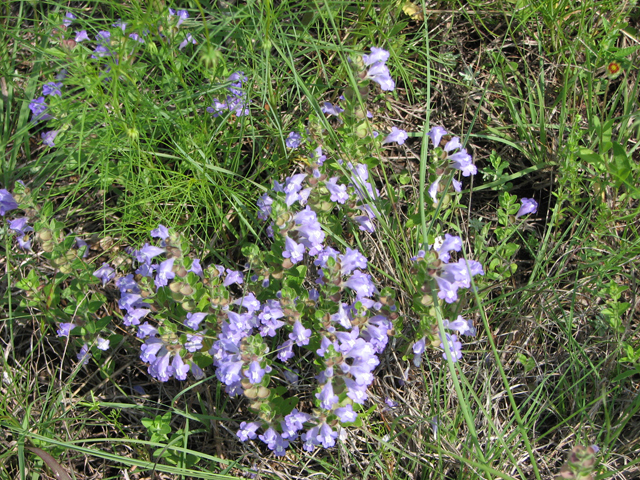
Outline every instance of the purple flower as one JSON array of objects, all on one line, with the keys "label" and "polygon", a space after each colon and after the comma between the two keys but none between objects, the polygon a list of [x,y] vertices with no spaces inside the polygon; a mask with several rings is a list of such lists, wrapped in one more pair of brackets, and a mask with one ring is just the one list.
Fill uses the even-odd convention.
[{"label": "purple flower", "polygon": [[462,171],[462,175],[466,177],[477,173],[477,168],[473,163],[472,158],[467,152],[464,148],[457,152],[452,155],[449,155],[448,158],[451,162],[451,166],[454,168]]},{"label": "purple flower", "polygon": [[71,330],[72,330],[77,326],[73,323],[60,323],[57,332],[57,336],[60,337],[68,337],[70,334]]},{"label": "purple flower", "polygon": [[62,82],[48,82],[43,85],[43,95],[45,96],[52,95],[56,95],[61,96],[61,92],[60,87],[62,86]]},{"label": "purple flower", "polygon": [[359,270],[355,270],[351,276],[345,283],[343,284],[356,292],[356,298],[358,299],[362,297],[368,297],[372,296],[375,292],[375,287],[371,279],[371,276],[363,273]]},{"label": "purple flower", "polygon": [[182,381],[186,380],[188,372],[190,368],[190,365],[185,363],[179,353],[176,353],[173,360],[172,365],[173,374],[176,379]]},{"label": "purple flower", "polygon": [[250,292],[243,297],[232,302],[233,304],[238,305],[247,309],[249,313],[253,313],[260,310],[261,306],[260,302],[256,298],[254,294]]},{"label": "purple flower", "polygon": [[138,332],[136,336],[139,338],[143,339],[150,336],[154,336],[158,334],[158,330],[147,322],[143,323],[145,324],[140,325]]},{"label": "purple flower", "polygon": [[45,101],[44,96],[34,99],[29,103],[29,107],[32,112],[32,121],[47,120],[53,118],[45,112],[48,107]]},{"label": "purple flower", "polygon": [[304,244],[299,244],[297,243],[289,237],[285,237],[285,249],[281,255],[285,258],[289,258],[293,264],[300,262],[303,258],[305,250]]},{"label": "purple flower", "polygon": [[347,246],[345,255],[340,255],[341,271],[342,275],[350,275],[356,268],[363,269],[367,269],[367,260],[365,256],[360,253],[357,249],[352,249]]},{"label": "purple flower", "polygon": [[269,197],[266,193],[260,197],[256,202],[259,209],[258,216],[259,220],[266,221],[270,217],[272,209],[271,205],[273,204],[273,199]]},{"label": "purple flower", "polygon": [[10,193],[5,189],[0,189],[0,216],[4,216],[8,212],[12,210],[17,209],[19,205],[14,199]]},{"label": "purple flower", "polygon": [[81,348],[81,349],[77,355],[77,358],[79,362],[83,365],[87,365],[89,362],[90,357],[91,359],[91,355],[89,352],[89,348],[87,344],[85,343]]},{"label": "purple flower", "polygon": [[317,440],[319,428],[320,427],[314,426],[300,436],[303,441],[303,449],[308,452],[312,452],[319,443],[319,441]]},{"label": "purple flower", "polygon": [[345,378],[344,380],[348,390],[346,395],[350,398],[355,402],[359,404],[363,404],[367,400],[368,396],[367,391],[367,385],[362,385],[353,380],[349,378]]},{"label": "purple flower", "polygon": [[23,217],[8,221],[9,225],[9,229],[13,231],[22,236],[28,232],[33,231],[33,228],[27,225],[28,219],[27,217]]},{"label": "purple flower", "polygon": [[367,54],[362,55],[362,59],[365,66],[369,66],[375,63],[379,62],[386,63],[390,55],[388,51],[378,47],[371,47],[371,54],[367,55]]},{"label": "purple flower", "polygon": [[438,258],[444,262],[444,263],[448,263],[450,259],[450,252],[453,251],[460,252],[462,246],[462,242],[460,236],[454,236],[449,234],[445,234],[444,240],[441,246],[433,249],[438,253]]},{"label": "purple flower", "polygon": [[321,107],[321,111],[326,114],[337,116],[345,110],[337,105],[333,105],[331,102],[325,101]]},{"label": "purple flower", "polygon": [[435,204],[437,201],[437,195],[439,188],[439,182],[441,178],[440,175],[430,186],[428,190],[428,194],[432,199]]},{"label": "purple flower", "polygon": [[297,374],[298,370],[296,369],[295,371],[285,370],[282,372],[283,376],[288,383],[292,385],[296,385],[297,384],[299,379],[299,375]]},{"label": "purple flower", "polygon": [[100,350],[105,351],[109,349],[110,344],[110,340],[106,339],[101,338],[103,337],[98,336],[96,339],[96,347]]},{"label": "purple flower", "polygon": [[207,315],[207,313],[193,313],[189,312],[186,316],[187,317],[184,323],[186,326],[194,330],[198,329],[200,324],[204,319]]},{"label": "purple flower", "polygon": [[69,27],[72,23],[73,20],[77,17],[73,14],[69,12],[68,11],[65,15],[66,18],[62,22],[65,27]]},{"label": "purple flower", "polygon": [[439,126],[434,126],[432,128],[427,135],[430,137],[433,143],[434,147],[435,148],[439,147],[442,137],[447,134],[447,131],[443,128]]},{"label": "purple flower", "polygon": [[152,336],[146,340],[144,344],[141,345],[141,352],[140,356],[141,360],[147,362],[151,362],[155,360],[157,356],[165,346],[163,341],[159,338]]},{"label": "purple flower", "polygon": [[441,424],[441,422],[437,416],[434,416],[429,422],[431,426],[434,436],[437,440],[438,434],[438,430]]},{"label": "purple flower", "polygon": [[236,271],[231,271],[233,270],[227,268],[226,271],[227,274],[223,283],[224,286],[228,286],[235,283],[236,284],[241,285],[243,282],[243,276],[242,272]]},{"label": "purple flower", "polygon": [[482,267],[480,263],[472,260],[459,259],[457,263],[443,264],[440,268],[439,272],[435,278],[439,288],[438,297],[444,300],[448,303],[453,303],[458,300],[457,291],[460,288],[470,288],[471,284],[471,276],[480,275],[484,274]]},{"label": "purple flower", "polygon": [[345,423],[354,422],[357,418],[357,413],[354,412],[351,404],[348,404],[344,407],[336,408],[335,412],[341,422]]},{"label": "purple flower", "polygon": [[261,335],[271,337],[275,336],[278,329],[284,325],[283,321],[277,320],[285,315],[284,314],[278,301],[272,300],[267,300],[267,303],[263,306],[262,311],[258,316],[259,321],[261,322],[260,331]]},{"label": "purple flower", "polygon": [[157,268],[157,274],[155,280],[156,289],[163,287],[167,285],[171,279],[175,278],[175,273],[172,271],[175,258],[170,258],[160,263],[160,264]]},{"label": "purple flower", "polygon": [[112,24],[112,26],[117,28],[121,28],[123,35],[125,32],[127,23],[123,22],[119,18],[119,20]]},{"label": "purple flower", "polygon": [[387,398],[386,397],[385,402],[390,409],[396,408],[398,406],[397,402],[396,402],[389,398]]},{"label": "purple flower", "polygon": [[170,365],[171,353],[163,346],[154,357],[148,368],[148,373],[153,377],[162,382],[168,381],[174,373],[174,368]]},{"label": "purple flower", "polygon": [[456,136],[457,137],[453,137],[447,142],[443,148],[445,152],[450,152],[457,149],[462,149],[462,145],[460,141],[460,138]]},{"label": "purple flower", "polygon": [[443,322],[444,328],[451,330],[457,331],[460,335],[475,336],[476,334],[476,330],[473,326],[472,321],[464,319],[462,316],[458,316],[456,320],[452,322],[445,319]]},{"label": "purple flower", "polygon": [[294,323],[292,334],[291,332],[289,335],[289,339],[297,345],[300,346],[308,345],[312,333],[311,329],[305,329],[299,320]]},{"label": "purple flower", "polygon": [[181,42],[178,48],[180,50],[184,49],[189,43],[193,44],[197,44],[197,42],[193,37],[191,33],[187,34],[185,39]]},{"label": "purple flower", "polygon": [[205,374],[204,372],[195,362],[191,361],[190,363],[191,371],[193,375],[196,380],[201,380],[205,378]]},{"label": "purple flower", "polygon": [[139,250],[134,251],[133,254],[139,263],[150,263],[152,258],[165,252],[165,250],[158,247],[152,246],[147,243]]},{"label": "purple flower", "polygon": [[320,392],[315,394],[316,398],[320,399],[320,405],[322,409],[328,410],[332,410],[333,406],[338,403],[339,399],[337,395],[335,395],[331,381],[326,382]]},{"label": "purple flower", "polygon": [[[453,362],[457,362],[462,356],[461,350],[462,346],[461,342],[458,341],[458,337],[455,335],[445,334],[448,345],[449,352],[451,356]],[[446,348],[444,342],[439,345],[445,352],[443,353],[443,357],[446,361],[447,357]]]},{"label": "purple flower", "polygon": [[129,38],[140,43],[145,43],[145,41],[139,34],[134,32],[134,33],[129,34]]},{"label": "purple flower", "polygon": [[305,413],[301,412],[294,408],[291,413],[285,416],[283,421],[281,421],[282,432],[282,437],[286,439],[291,441],[295,440],[298,436],[298,432],[304,427],[304,423],[310,421],[310,415]]},{"label": "purple flower", "polygon": [[188,12],[185,10],[178,10],[177,12],[178,20],[179,18],[177,25],[178,26],[186,20],[189,16]]},{"label": "purple flower", "polygon": [[204,274],[199,259],[194,259],[192,262],[191,266],[187,271],[187,272],[191,272],[201,277],[202,278]]},{"label": "purple flower", "polygon": [[45,132],[41,134],[41,138],[42,138],[44,144],[50,147],[55,147],[54,141],[58,133],[57,129],[51,131]]},{"label": "purple flower", "polygon": [[89,247],[88,243],[79,237],[76,237],[76,248],[80,249],[85,248],[82,258],[84,258],[88,257],[89,253]]},{"label": "purple flower", "polygon": [[92,274],[101,280],[104,287],[108,281],[112,280],[115,276],[115,270],[110,267],[108,263],[103,263],[103,265],[97,270]]},{"label": "purple flower", "polygon": [[311,157],[314,162],[319,166],[322,166],[324,162],[326,159],[326,155],[323,155],[321,146],[319,146],[311,153]]},{"label": "purple flower", "polygon": [[324,448],[329,448],[335,446],[335,440],[338,436],[338,432],[333,431],[327,423],[323,423],[319,428],[319,432],[316,439]]},{"label": "purple flower", "polygon": [[122,293],[120,300],[118,302],[119,309],[123,310],[128,311],[135,308],[139,308],[147,306],[142,300],[142,296],[140,294],[132,293]]},{"label": "purple flower", "polygon": [[294,356],[293,351],[293,347],[294,343],[290,340],[287,340],[281,344],[278,350],[277,358],[284,362],[290,359]]},{"label": "purple flower", "polygon": [[123,319],[123,325],[128,326],[139,325],[141,319],[145,317],[151,310],[144,308],[132,308],[128,310],[126,314]]},{"label": "purple flower", "polygon": [[325,237],[325,234],[320,223],[318,222],[316,213],[307,206],[305,209],[295,214],[294,219],[295,222],[298,226],[297,230],[299,242],[309,249],[309,253],[312,255],[317,255],[322,249],[322,243]]},{"label": "purple flower", "polygon": [[89,37],[86,30],[82,30],[78,32],[77,32],[75,37],[75,41],[78,43],[79,43],[85,40],[89,40]]},{"label": "purple flower", "polygon": [[340,324],[344,328],[349,330],[352,326],[350,316],[349,314],[350,310],[344,308],[347,304],[341,302],[338,312],[334,314],[330,317],[333,322]]},{"label": "purple flower", "polygon": [[89,58],[96,59],[101,58],[106,56],[110,56],[111,54],[110,50],[105,46],[101,45],[98,45],[94,50],[93,54]]},{"label": "purple flower", "polygon": [[31,251],[31,239],[25,236],[17,237],[18,247],[22,249],[22,250]]},{"label": "purple flower", "polygon": [[398,144],[402,145],[408,137],[407,132],[394,126],[390,134],[384,139],[382,143],[383,145],[389,143],[393,142],[397,142]]},{"label": "purple flower", "polygon": [[203,337],[200,335],[195,335],[187,334],[187,341],[184,345],[184,348],[189,352],[194,353],[201,350],[203,346]]},{"label": "purple flower", "polygon": [[285,145],[289,148],[293,149],[298,148],[301,144],[303,139],[301,134],[297,132],[291,132],[288,136],[286,142],[285,140]]},{"label": "purple flower", "polygon": [[381,62],[377,62],[372,65],[369,69],[366,75],[366,78],[371,79],[375,82],[378,83],[383,91],[392,91],[395,87],[395,83],[391,76],[388,68],[385,64]]},{"label": "purple flower", "polygon": [[140,293],[140,289],[134,278],[133,274],[128,274],[127,276],[119,278],[116,282],[116,285],[122,294],[129,292],[134,293]]},{"label": "purple flower", "polygon": [[324,183],[330,194],[330,200],[337,203],[342,204],[346,203],[347,200],[348,202],[349,196],[347,193],[347,189],[346,185],[337,184],[338,177],[334,177]]},{"label": "purple flower", "polygon": [[108,31],[99,31],[97,35],[96,36],[96,42],[100,45],[104,46],[105,44],[109,46],[111,33]]},{"label": "purple flower", "polygon": [[165,240],[169,237],[169,233],[168,228],[161,224],[159,224],[157,228],[152,230],[151,229],[150,235],[155,238],[159,238],[163,240]]},{"label": "purple flower", "polygon": [[266,370],[260,366],[260,362],[255,360],[251,362],[251,363],[248,369],[244,371],[244,374],[249,380],[252,384],[256,384],[261,382],[266,372]]},{"label": "purple flower", "polygon": [[424,337],[419,340],[415,342],[412,348],[414,355],[413,361],[415,366],[418,367],[422,364],[422,354],[424,353],[426,346],[426,337]]},{"label": "purple flower", "polygon": [[240,429],[238,430],[237,435],[240,441],[244,442],[248,440],[257,438],[257,433],[256,435],[257,430],[261,427],[261,423],[257,422],[252,422],[248,423],[243,421],[240,425]]},{"label": "purple flower", "polygon": [[259,435],[259,438],[266,444],[269,449],[273,451],[276,456],[283,456],[287,447],[288,447],[289,443],[287,440],[283,439],[281,435],[274,430],[273,428],[269,428],[263,435]]},{"label": "purple flower", "polygon": [[516,218],[529,214],[537,212],[538,204],[534,199],[526,198],[521,198],[521,206],[516,214]]}]

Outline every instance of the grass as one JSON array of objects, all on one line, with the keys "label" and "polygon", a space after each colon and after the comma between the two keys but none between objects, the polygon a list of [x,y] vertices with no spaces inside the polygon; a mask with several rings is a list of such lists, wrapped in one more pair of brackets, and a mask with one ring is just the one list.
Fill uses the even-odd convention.
[{"label": "grass", "polygon": [[[373,112],[380,132],[397,125],[412,134],[405,145],[371,152],[380,161],[375,173],[386,211],[375,235],[333,235],[333,242],[368,250],[378,281],[395,288],[402,319],[377,371],[367,420],[334,448],[309,454],[294,446],[284,458],[273,457],[260,443],[239,443],[234,432],[247,413],[246,403],[228,397],[216,380],[155,383],[134,351],[120,344],[86,367],[75,361],[75,346],[55,336],[55,309],[48,310],[14,285],[33,269],[65,288],[71,282],[45,265],[42,255],[20,258],[5,235],[0,296],[3,382],[0,386],[0,478],[51,478],[51,465],[29,448],[46,450],[72,478],[230,478],[257,474],[259,478],[394,479],[398,478],[543,479],[557,474],[573,446],[597,444],[601,450],[595,478],[636,478],[639,474],[640,350],[638,280],[640,253],[638,137],[640,133],[638,94],[639,10],[634,2],[600,2],[598,7],[572,0],[439,2],[417,6],[417,19],[402,12],[406,2],[281,2],[182,2],[191,15],[183,27],[199,40],[179,53],[155,33],[165,2],[132,3],[102,2],[6,2],[0,15],[0,50],[8,62],[0,67],[1,186],[12,191],[17,180],[24,180],[41,207],[29,217],[48,212],[70,232],[96,237],[90,254],[96,265],[119,259],[127,245],[139,246],[158,222],[180,229],[194,242],[201,257],[231,267],[242,261],[241,248],[247,241],[264,242],[263,226],[256,218],[255,202],[274,182],[302,168],[303,160],[283,145],[290,130],[301,130],[310,114],[334,131],[320,110],[321,101],[336,99],[345,84],[356,84],[346,60],[377,45],[388,49],[396,91],[373,96],[365,107]],[[411,365],[411,345],[426,313],[411,308],[415,293],[409,259],[426,240],[452,230],[462,233],[465,253],[483,264],[486,272],[462,303],[479,332],[455,365],[433,348],[419,369]],[[460,195],[436,213],[423,209],[428,167],[425,132],[435,124],[461,136],[480,171]],[[92,37],[120,18],[139,29],[149,28],[155,37],[133,53],[121,45],[121,61],[102,71],[81,43],[72,52],[56,40],[66,10],[79,16],[73,30],[87,29]],[[53,149],[40,144],[41,127],[31,124],[28,103],[63,68],[69,72],[64,97],[50,99],[63,114],[49,122],[61,131]],[[225,77],[239,69],[247,74],[252,114],[244,120],[228,114],[215,118],[205,111],[214,98],[226,95]],[[535,198],[541,207],[516,230],[507,212],[522,197]],[[119,318],[115,291],[96,289],[82,301],[104,299],[95,316]],[[356,162],[347,146],[330,155]],[[616,77],[606,72],[614,60],[623,68]],[[384,407],[386,397],[399,403],[394,409]]]}]

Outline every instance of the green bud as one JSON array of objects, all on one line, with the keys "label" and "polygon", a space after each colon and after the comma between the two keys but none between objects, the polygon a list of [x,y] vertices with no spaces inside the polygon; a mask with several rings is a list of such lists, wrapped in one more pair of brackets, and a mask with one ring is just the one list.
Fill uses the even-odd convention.
[{"label": "green bud", "polygon": [[224,59],[220,51],[216,49],[213,45],[210,45],[206,48],[201,49],[200,54],[200,61],[202,65],[206,68],[214,71],[215,72],[220,64]]}]

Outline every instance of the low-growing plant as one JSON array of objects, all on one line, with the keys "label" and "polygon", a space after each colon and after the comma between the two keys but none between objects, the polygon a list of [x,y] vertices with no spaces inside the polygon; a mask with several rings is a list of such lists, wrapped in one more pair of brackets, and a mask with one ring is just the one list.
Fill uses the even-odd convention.
[{"label": "low-growing plant", "polygon": [[[377,165],[375,156],[381,145],[405,142],[408,133],[395,127],[384,138],[375,131],[365,106],[373,83],[388,91],[395,87],[386,64],[390,53],[374,46],[370,53],[351,59],[351,69],[359,88],[346,90],[339,103],[324,102],[320,110],[334,121],[313,115],[286,139],[285,145],[304,159],[304,169],[275,184],[258,202],[258,218],[267,222],[266,239],[244,245],[241,270],[202,264],[189,241],[172,228],[160,225],[149,233],[156,241],[118,256],[116,268],[105,262],[96,271],[87,264],[88,245],[78,238],[64,236],[64,225],[53,219],[50,204],[39,210],[23,186],[14,191],[19,201],[39,218],[31,229],[25,217],[12,221],[9,228],[18,234],[20,249],[32,250],[28,229],[33,230],[44,257],[58,273],[47,284],[35,268],[16,284],[27,293],[24,306],[48,306],[46,318],[57,326],[58,336],[74,338],[79,344],[78,360],[87,365],[93,356],[100,365],[102,352],[124,338],[113,329],[111,316],[100,315],[105,296],[88,292],[98,278],[104,286],[113,280],[120,292],[119,307],[130,336],[126,340],[131,346],[140,345],[140,359],[149,364],[148,373],[158,381],[185,380],[190,372],[198,381],[210,365],[230,396],[243,395],[248,401],[253,417],[242,420],[237,435],[243,441],[259,437],[277,455],[283,455],[290,442],[300,438],[306,450],[334,446],[343,426],[358,425],[368,413],[364,407],[379,359],[388,342],[388,336],[405,328],[391,287],[379,288],[364,254],[356,248],[335,249],[335,239],[376,231],[376,219],[388,212],[369,169]],[[475,335],[473,324],[461,316],[458,290],[472,288],[472,276],[484,274],[481,263],[461,257],[454,261],[455,252],[462,254],[462,238],[447,234],[437,245],[424,245],[413,259],[414,314],[422,319],[413,351],[417,367],[428,344],[444,349],[443,358],[456,362],[462,355],[458,334]],[[429,194],[433,207],[430,218],[450,205],[451,196],[463,188],[455,172],[468,177],[478,171],[457,137],[450,135],[440,126],[428,132],[433,144]],[[229,109],[239,116],[248,114],[252,103],[241,87],[247,78],[240,72],[230,75],[228,94],[224,100],[215,100],[209,110],[215,116]],[[536,211],[535,202],[524,205],[515,217]],[[33,112],[41,117],[48,110]]]}]

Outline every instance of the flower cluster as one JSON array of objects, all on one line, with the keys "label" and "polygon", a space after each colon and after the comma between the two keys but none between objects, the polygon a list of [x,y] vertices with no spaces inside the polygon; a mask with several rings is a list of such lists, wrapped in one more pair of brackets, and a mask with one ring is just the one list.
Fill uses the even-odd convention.
[{"label": "flower cluster", "polygon": [[[162,225],[150,233],[159,242],[131,252],[136,270],[115,280],[121,294],[119,305],[124,314],[122,324],[134,330],[142,341],[140,358],[148,364],[148,374],[161,381],[186,379],[189,371],[198,379],[204,375],[202,368],[212,363],[216,376],[230,395],[243,395],[258,418],[240,423],[239,440],[259,439],[277,455],[283,455],[290,443],[300,438],[305,450],[334,446],[342,427],[358,420],[359,407],[367,401],[379,355],[385,349],[397,315],[392,295],[387,291],[380,292],[368,270],[368,259],[356,248],[340,251],[327,244],[326,226],[337,210],[362,231],[373,232],[375,219],[380,215],[376,203],[380,195],[365,164],[329,160],[315,136],[293,132],[286,141],[288,148],[307,148],[307,168],[273,184],[273,189],[258,200],[258,218],[269,223],[267,231],[272,240],[270,252],[248,246],[245,253],[249,262],[243,271],[235,271],[216,264],[201,268],[199,261],[188,256],[188,246]],[[229,97],[223,102],[216,101],[210,111],[215,115],[228,108],[240,115],[247,104],[241,88],[246,78],[239,72],[230,77]],[[300,389],[296,398],[306,397],[315,407],[306,412],[299,408],[278,382]],[[114,271],[106,264],[94,274],[104,282],[111,281]],[[406,137],[394,129],[392,141],[403,142]],[[305,375],[304,389],[298,375]]]},{"label": "flower cluster", "polygon": [[[371,228],[375,215],[365,202],[379,194],[369,180],[365,165],[347,165],[347,176],[325,165],[326,158],[319,147],[311,152],[311,172],[292,175],[282,183],[274,182],[273,190],[259,200],[260,218],[271,221],[270,230],[273,240],[271,252],[250,251],[252,267],[245,274],[216,265],[201,269],[199,261],[187,258],[177,236],[161,225],[150,233],[161,241],[159,246],[147,245],[131,252],[137,266],[135,273],[118,278],[116,284],[121,293],[119,305],[125,314],[122,323],[137,330],[137,336],[143,340],[140,358],[149,364],[148,374],[161,381],[185,379],[191,370],[198,379],[204,376],[196,358],[210,357],[217,377],[230,395],[243,395],[250,400],[252,409],[259,417],[256,421],[242,424],[237,436],[242,440],[259,438],[277,455],[283,455],[290,442],[300,438],[309,452],[317,446],[332,447],[339,433],[339,425],[357,421],[355,406],[366,402],[379,354],[385,349],[396,313],[390,295],[381,296],[370,274],[366,257],[356,249],[349,248],[343,253],[324,243],[326,238],[320,218],[329,212],[328,203],[338,207],[351,205],[353,212],[364,211]],[[289,382],[298,380],[290,364],[304,351],[314,355],[319,370],[315,376],[317,388],[309,393],[317,408],[308,414],[293,407],[283,411],[280,406],[282,394],[274,385],[277,375]],[[107,264],[94,273],[102,282],[111,280],[114,272]],[[144,319],[155,320],[157,326],[140,322]],[[296,265],[311,262],[313,269]],[[236,290],[234,285],[242,285],[242,290]]]},{"label": "flower cluster", "polygon": [[246,93],[243,89],[243,84],[248,81],[243,72],[239,71],[230,75],[227,79],[230,83],[227,89],[229,93],[223,101],[219,100],[218,98],[214,98],[212,106],[207,107],[207,111],[215,117],[219,116],[225,111],[229,111],[239,117],[249,115],[249,101]]},{"label": "flower cluster", "polygon": [[[285,147],[296,150],[305,167],[274,184],[257,202],[257,217],[265,222],[268,247],[244,246],[245,265],[237,271],[218,264],[204,266],[191,255],[191,245],[176,232],[160,224],[150,232],[153,241],[130,251],[132,269],[118,271],[106,262],[92,274],[105,285],[113,281],[120,293],[118,305],[122,313],[122,324],[140,341],[140,359],[147,364],[147,373],[158,381],[203,379],[209,366],[229,395],[245,397],[255,418],[242,422],[236,436],[242,441],[259,439],[276,455],[284,455],[291,442],[300,440],[305,451],[333,447],[345,427],[360,420],[381,355],[399,317],[391,290],[379,288],[370,271],[367,256],[356,248],[337,249],[328,233],[344,227],[374,234],[376,219],[384,216],[384,204],[369,169],[375,164],[370,145],[404,144],[409,134],[395,126],[383,140],[372,128],[371,114],[362,108],[362,100],[345,91],[342,107],[325,101],[321,112],[336,117],[341,129],[364,142],[351,141],[347,158],[368,160],[344,161],[334,156],[329,136],[312,120],[285,138]],[[473,276],[484,273],[479,262],[457,257],[463,246],[460,238],[446,234],[443,242],[417,254],[413,266],[420,289],[449,304],[457,302],[459,289],[470,289]],[[466,176],[476,173],[474,165],[457,137],[451,138],[437,126],[430,133],[440,165],[430,192],[434,201],[445,169],[458,169]],[[414,363],[419,366],[428,341],[446,351],[443,357],[460,360],[462,344],[458,336],[476,334],[471,322],[460,316],[443,324],[448,333],[426,335],[413,345]],[[386,65],[390,52],[373,46],[371,53],[353,61],[365,97],[372,79],[384,92],[396,88]],[[143,44],[147,32],[126,34],[128,24],[117,21],[113,31],[99,31],[91,58],[106,59],[116,66],[122,55],[115,48],[129,41]],[[250,102],[244,87],[248,80],[242,71],[228,76],[227,96],[207,109],[215,118],[227,110],[238,117],[248,115]],[[41,120],[48,114],[44,96],[61,96],[63,81],[47,83],[32,109],[35,119]],[[175,40],[188,12],[170,10],[166,41]],[[101,350],[109,348],[110,341],[92,333],[92,339],[80,349],[79,362],[89,362],[90,344]],[[27,224],[18,218],[9,224],[29,249]],[[82,325],[74,320],[58,324],[58,336],[74,335]],[[0,190],[0,213],[16,207]],[[76,42],[89,40],[85,31],[76,33]],[[53,144],[57,132],[50,132],[44,141]],[[67,15],[64,26],[70,27],[75,17]],[[179,49],[193,40],[188,34]],[[460,184],[454,179],[454,188],[460,192]]]},{"label": "flower cluster", "polygon": [[[18,235],[17,241],[19,248],[27,251],[31,249],[31,239],[27,234],[34,231],[31,226],[27,225],[28,219],[27,217],[21,217],[11,220],[7,220],[10,232],[11,231]],[[9,212],[18,208],[19,208],[19,205],[9,191],[5,189],[0,189],[0,216],[4,217]]]},{"label": "flower cluster", "polygon": [[[62,21],[62,27],[58,31],[58,43],[66,49],[73,50],[78,48],[91,59],[96,60],[95,65],[101,69],[101,76],[104,82],[111,80],[110,73],[114,67],[125,63],[131,59],[141,46],[148,42],[151,32],[147,28],[137,31],[130,28],[128,23],[119,20],[111,25],[113,28],[98,31],[94,38],[95,42],[92,48],[80,47],[91,40],[86,30],[73,31],[71,27],[77,18],[73,13],[67,12]],[[64,84],[68,74],[67,70],[63,69],[54,79],[45,83],[42,88],[42,95],[30,101],[29,106],[32,113],[32,123],[44,122],[51,119],[61,119],[65,116],[60,114],[56,104],[62,96]],[[157,34],[163,41],[168,43],[180,41],[177,50],[182,50],[189,44],[197,44],[196,38],[179,28],[184,21],[189,18],[189,13],[185,10],[177,10],[169,9],[167,17],[159,22],[157,26]],[[42,143],[49,147],[55,147],[58,135],[66,128],[59,128],[41,133]],[[50,102],[55,99],[55,103]]]},{"label": "flower cluster", "polygon": [[371,49],[371,54],[365,55],[362,56],[362,61],[368,68],[364,77],[366,79],[370,79],[379,84],[382,90],[389,91],[393,91],[395,87],[395,83],[391,76],[386,63],[390,56],[389,52],[381,48],[373,47]]},{"label": "flower cluster", "polygon": [[[444,239],[437,244],[431,246],[428,252],[420,250],[416,256],[412,258],[414,262],[413,271],[415,275],[417,286],[427,295],[422,303],[429,304],[432,300],[429,296],[433,290],[437,291],[437,298],[448,304],[458,301],[458,290],[463,289],[470,289],[472,277],[476,275],[484,275],[482,265],[476,261],[459,258],[455,263],[452,259],[452,252],[460,252],[462,248],[462,241],[460,237],[445,233]],[[461,351],[462,345],[457,335],[445,333],[445,338],[438,334],[435,341],[442,349],[449,350],[453,361],[459,360],[462,356]],[[444,328],[455,331],[460,335],[474,336],[476,331],[471,322],[458,315],[456,320],[451,322],[446,318],[443,323]],[[426,336],[414,343],[413,349],[414,355],[414,362],[418,367],[421,362],[421,357],[425,350]],[[437,331],[437,325],[434,325],[433,331]],[[446,354],[442,354],[446,360]]]},{"label": "flower cluster", "polygon": [[[438,193],[442,193],[445,187],[440,181],[453,170],[458,170],[462,172],[462,176],[466,177],[477,174],[477,169],[473,162],[471,157],[461,143],[459,137],[450,136],[444,128],[437,126],[431,129],[428,134],[434,145],[434,155],[436,159],[436,164],[435,179],[429,188],[428,192],[434,203],[438,203]],[[461,192],[462,183],[458,180],[452,177],[451,182],[456,192]]]}]

